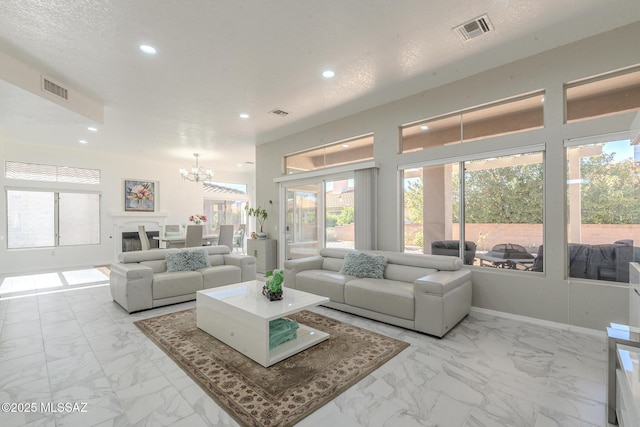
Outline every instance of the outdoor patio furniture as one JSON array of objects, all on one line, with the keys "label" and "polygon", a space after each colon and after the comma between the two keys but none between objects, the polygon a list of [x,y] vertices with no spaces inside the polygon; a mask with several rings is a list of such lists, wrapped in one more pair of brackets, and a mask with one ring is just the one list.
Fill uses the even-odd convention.
[{"label": "outdoor patio furniture", "polygon": [[[443,240],[441,241],[433,241],[431,244],[431,254],[436,255],[459,256],[459,240]],[[464,256],[464,264],[469,265],[473,265],[476,252],[476,242],[465,241]]]},{"label": "outdoor patio furniture", "polygon": [[[573,243],[568,244],[568,273],[570,278],[579,278],[597,280],[604,280],[628,283],[629,279],[629,263],[633,261],[640,262],[640,247],[633,247],[633,240],[621,240],[611,244],[592,245]],[[538,253],[530,270],[541,272],[543,263],[543,246],[538,247]]]},{"label": "outdoor patio furniture", "polygon": [[477,254],[476,256],[480,261],[481,266],[486,265],[485,262],[488,262],[490,266],[500,268],[516,269],[521,265],[525,270],[529,270],[533,265],[535,260],[535,256],[527,251],[523,246],[516,244],[507,243],[495,245],[492,249],[485,254]]}]

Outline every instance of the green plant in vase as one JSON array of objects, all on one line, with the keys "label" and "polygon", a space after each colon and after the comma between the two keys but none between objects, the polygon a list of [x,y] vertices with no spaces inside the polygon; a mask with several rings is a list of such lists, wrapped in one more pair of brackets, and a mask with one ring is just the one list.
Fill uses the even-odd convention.
[{"label": "green plant in vase", "polygon": [[[266,234],[263,230],[264,223],[268,217],[268,213],[267,209],[260,206],[254,208],[250,208],[247,204],[244,209],[247,211],[247,215],[250,217],[252,216],[256,218],[256,222],[259,227],[258,237],[262,238],[266,238]],[[270,207],[274,203],[270,199],[268,203]]]}]

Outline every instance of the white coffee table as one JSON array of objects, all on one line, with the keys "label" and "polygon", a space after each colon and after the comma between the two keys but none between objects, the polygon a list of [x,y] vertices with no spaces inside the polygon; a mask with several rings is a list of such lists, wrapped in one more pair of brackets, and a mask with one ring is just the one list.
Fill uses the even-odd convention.
[{"label": "white coffee table", "polygon": [[299,326],[296,339],[283,343],[269,350],[269,321],[280,318],[329,301],[328,298],[284,287],[283,300],[271,301],[261,293],[264,282],[254,280],[200,291],[196,295],[197,327],[262,365],[267,367],[329,338],[329,334],[301,324]]}]

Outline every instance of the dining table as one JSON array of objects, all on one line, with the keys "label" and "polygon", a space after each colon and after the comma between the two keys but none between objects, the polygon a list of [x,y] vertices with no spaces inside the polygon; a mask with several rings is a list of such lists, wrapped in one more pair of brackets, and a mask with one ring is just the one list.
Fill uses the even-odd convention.
[{"label": "dining table", "polygon": [[[183,235],[181,236],[173,236],[169,237],[165,236],[154,236],[153,239],[159,241],[159,248],[183,248],[185,245],[185,236]],[[218,234],[211,234],[209,235],[203,235],[202,240],[203,246],[215,245],[218,241]]]}]

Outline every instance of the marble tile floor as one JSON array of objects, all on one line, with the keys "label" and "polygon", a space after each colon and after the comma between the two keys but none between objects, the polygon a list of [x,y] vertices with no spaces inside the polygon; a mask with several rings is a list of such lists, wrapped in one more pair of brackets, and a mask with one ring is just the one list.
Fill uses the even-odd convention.
[{"label": "marble tile floor", "polygon": [[[575,427],[605,426],[605,338],[546,327],[474,312],[442,340],[318,306],[319,313],[410,342],[411,346],[370,375],[297,425],[309,427],[332,426],[397,426],[486,427],[490,426]],[[39,295],[0,301],[0,402],[36,404],[36,412],[0,413],[0,426],[123,426],[136,425],[233,426],[237,424],[174,363],[133,325],[132,321],[194,307],[195,301],[129,315],[111,300],[108,285],[59,293]],[[42,412],[40,406],[49,402],[69,404],[66,410]]]}]

